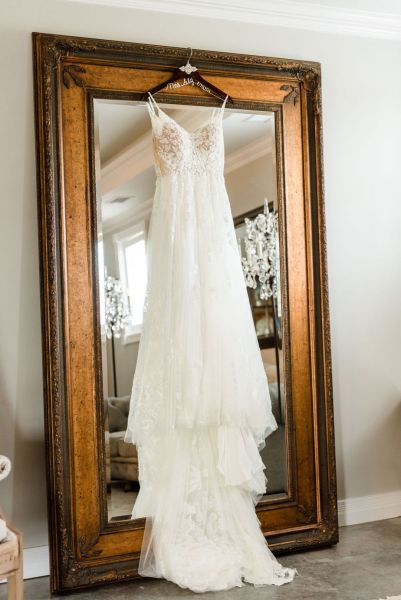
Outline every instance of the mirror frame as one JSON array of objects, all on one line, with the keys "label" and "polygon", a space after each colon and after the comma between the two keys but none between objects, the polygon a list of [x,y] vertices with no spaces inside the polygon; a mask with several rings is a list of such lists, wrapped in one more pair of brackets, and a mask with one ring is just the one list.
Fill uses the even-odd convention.
[{"label": "mirror frame", "polygon": [[[187,49],[36,33],[33,37],[42,320],[43,364],[51,574],[51,590],[56,592],[136,578],[144,524],[144,520],[108,523],[105,489],[105,449],[98,311],[96,237],[96,192],[94,138],[94,97],[138,101],[142,93],[168,77],[169,73],[186,60]],[[286,426],[289,493],[264,497],[257,509],[262,528],[271,548],[277,553],[312,548],[338,542],[338,532],[327,275],[322,156],[321,73],[319,63],[193,49],[192,60],[209,80],[228,92],[234,100],[233,108],[274,111],[280,135],[276,136],[283,284],[283,313],[288,314],[285,379],[289,405]],[[192,87],[159,94],[160,102],[214,106],[214,100]]]}]

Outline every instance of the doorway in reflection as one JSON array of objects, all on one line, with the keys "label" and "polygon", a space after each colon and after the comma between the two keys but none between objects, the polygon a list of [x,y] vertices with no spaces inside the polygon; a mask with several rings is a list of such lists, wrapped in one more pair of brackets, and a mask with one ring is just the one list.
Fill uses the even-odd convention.
[{"label": "doorway in reflection", "polygon": [[[142,103],[95,100],[96,140],[96,164],[99,276],[103,385],[105,423],[108,515],[111,521],[129,519],[139,489],[138,460],[135,446],[124,441],[132,385],[141,337],[143,308],[147,281],[147,236],[155,187],[151,130],[147,108]],[[278,215],[274,113],[230,110],[225,109],[223,125],[225,144],[225,177],[239,248],[238,260],[247,259],[247,242],[251,241],[247,225],[265,213],[265,198],[271,215]],[[274,415],[279,427],[267,440],[261,455],[267,469],[267,494],[285,493],[287,489],[287,466],[285,415],[285,393],[283,373],[283,337],[279,258],[277,251],[278,266],[274,286],[271,271],[266,276],[274,290],[267,298],[262,289],[263,281],[259,274],[248,291],[255,327],[268,380]],[[189,131],[202,125],[209,110],[201,107],[163,105],[163,109]],[[256,244],[255,251],[262,260],[262,248]]]}]

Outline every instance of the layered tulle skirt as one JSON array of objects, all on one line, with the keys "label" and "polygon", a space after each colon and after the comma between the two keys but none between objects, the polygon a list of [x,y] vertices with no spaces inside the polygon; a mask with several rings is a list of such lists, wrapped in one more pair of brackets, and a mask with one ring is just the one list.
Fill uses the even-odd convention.
[{"label": "layered tulle skirt", "polygon": [[265,491],[266,478],[259,452],[267,436],[278,427],[272,413],[267,381],[255,332],[237,245],[230,206],[222,176],[215,175],[179,176],[158,178],[148,239],[149,278],[141,340],[134,380],[126,440],[138,445],[140,491],[133,510],[133,518],[147,517],[139,570],[143,576],[162,577],[197,592],[227,589],[242,585],[243,580],[256,584],[283,584],[293,579],[294,571],[282,568],[270,552],[260,529],[254,506],[257,500]]}]

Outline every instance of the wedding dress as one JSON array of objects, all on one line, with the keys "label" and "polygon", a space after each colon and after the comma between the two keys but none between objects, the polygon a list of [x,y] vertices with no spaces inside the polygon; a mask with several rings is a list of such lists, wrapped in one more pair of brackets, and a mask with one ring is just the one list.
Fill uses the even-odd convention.
[{"label": "wedding dress", "polygon": [[147,517],[138,573],[144,576],[164,578],[196,592],[224,590],[249,583],[282,585],[293,579],[295,571],[281,566],[270,551],[260,529],[254,506],[265,490],[266,479],[259,451],[264,445],[264,439],[278,427],[272,414],[267,381],[255,332],[239,256],[231,211],[224,180],[224,147],[222,121],[224,106],[214,109],[207,123],[191,133],[161,110],[151,95],[148,102],[153,132],[153,143],[157,181],[148,240],[148,286],[139,354],[134,378],[126,441],[136,444],[138,454],[140,489],[133,511],[133,518]]}]

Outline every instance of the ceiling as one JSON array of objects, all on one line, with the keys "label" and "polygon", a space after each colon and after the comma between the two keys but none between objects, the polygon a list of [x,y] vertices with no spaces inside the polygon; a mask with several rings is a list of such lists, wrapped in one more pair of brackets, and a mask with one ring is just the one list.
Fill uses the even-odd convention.
[{"label": "ceiling", "polygon": [[102,165],[105,164],[134,140],[144,134],[149,128],[150,124],[146,114],[147,110],[145,106],[140,106],[131,102],[96,101],[96,113],[99,125],[100,147],[100,156]]},{"label": "ceiling", "polygon": [[198,17],[267,25],[350,35],[355,35],[396,40],[401,40],[401,0],[334,0],[167,0],[68,0],[72,2],[78,2],[90,4],[101,4],[116,7],[129,7],[135,9],[162,13],[186,15]]}]

